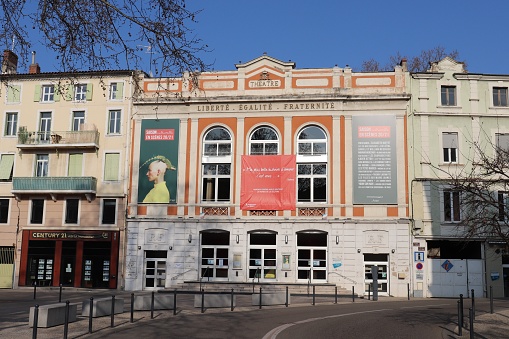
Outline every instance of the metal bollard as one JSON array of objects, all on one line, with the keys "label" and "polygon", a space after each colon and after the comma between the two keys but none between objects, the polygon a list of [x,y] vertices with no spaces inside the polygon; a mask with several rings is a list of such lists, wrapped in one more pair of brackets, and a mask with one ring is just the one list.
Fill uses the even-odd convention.
[{"label": "metal bollard", "polygon": [[114,321],[115,305],[115,297],[113,294],[112,298],[111,307],[111,326],[113,329],[114,325]]},{"label": "metal bollard", "polygon": [[34,308],[34,312],[33,327],[32,339],[36,339],[37,337],[38,319],[39,306],[37,303]]},{"label": "metal bollard", "polygon": [[494,313],[493,300],[493,289],[491,285],[490,288],[490,314],[493,314]]},{"label": "metal bollard", "polygon": [[286,288],[286,296],[285,307],[288,307],[289,303],[289,289],[287,285]]},{"label": "metal bollard", "polygon": [[35,301],[36,297],[36,289],[37,285],[36,287],[36,281],[33,282],[34,287],[33,298]]},{"label": "metal bollard", "polygon": [[262,289],[260,286],[259,292],[260,290],[259,299],[259,309],[263,308],[262,307]]},{"label": "metal bollard", "polygon": [[460,302],[458,299],[457,303],[458,315],[458,335],[461,336],[462,336],[462,328],[463,324],[462,323],[461,310],[460,306]]},{"label": "metal bollard", "polygon": [[175,288],[174,293],[174,300],[173,311],[173,315],[176,315],[177,313],[177,291]]},{"label": "metal bollard", "polygon": [[92,333],[92,329],[93,313],[93,297],[90,297],[89,310],[89,322],[88,333]]},{"label": "metal bollard", "polygon": [[61,302],[62,292],[62,286],[64,285],[60,284],[59,287],[59,303]]},{"label": "metal bollard", "polygon": [[335,300],[334,304],[337,304],[338,297],[337,290],[337,286],[335,286]]},{"label": "metal bollard", "polygon": [[150,318],[153,319],[154,317],[154,303],[155,293],[153,290],[151,293],[151,304],[150,311],[151,309],[151,314]]},{"label": "metal bollard", "polygon": [[234,309],[234,290],[232,287],[231,292],[231,311],[235,310]]},{"label": "metal bollard", "polygon": [[314,307],[315,303],[315,285],[313,285],[313,293],[312,304]]},{"label": "metal bollard", "polygon": [[130,311],[130,323],[133,323],[134,321],[134,293],[131,293],[131,297],[130,306],[131,304]]},{"label": "metal bollard", "polygon": [[461,322],[463,326],[464,323],[464,307],[463,298],[463,294],[460,294],[460,304],[461,318]]},{"label": "metal bollard", "polygon": [[410,300],[410,285],[411,284],[407,283],[407,299]]},{"label": "metal bollard", "polygon": [[471,289],[471,296],[472,300],[471,305],[473,313],[473,319],[475,319],[475,300],[474,289]]},{"label": "metal bollard", "polygon": [[204,313],[204,291],[202,288],[201,295],[201,313]]},{"label": "metal bollard", "polygon": [[[355,302],[355,286],[352,286],[352,302]],[[336,290],[337,292],[337,288],[336,286]]]},{"label": "metal bollard", "polygon": [[474,339],[475,335],[474,330],[474,312],[473,308],[469,308],[470,326],[470,338],[473,339]]},{"label": "metal bollard", "polygon": [[68,333],[69,315],[69,301],[67,300],[66,302],[64,324],[64,333],[63,338],[66,339],[68,338]]},{"label": "metal bollard", "polygon": [[371,290],[371,284],[368,284],[368,300],[372,299],[370,298]]}]

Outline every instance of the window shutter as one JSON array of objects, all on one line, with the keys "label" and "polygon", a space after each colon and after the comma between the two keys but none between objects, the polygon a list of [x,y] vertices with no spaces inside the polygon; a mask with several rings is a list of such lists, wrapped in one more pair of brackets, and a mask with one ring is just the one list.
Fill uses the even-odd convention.
[{"label": "window shutter", "polygon": [[54,86],[54,102],[56,102],[60,101],[61,91],[62,91],[60,86]]},{"label": "window shutter", "polygon": [[14,154],[3,154],[0,159],[0,180],[9,180],[11,174],[14,161]]},{"label": "window shutter", "polygon": [[509,151],[509,134],[496,134],[496,146],[502,150]]},{"label": "window shutter", "polygon": [[119,100],[123,99],[123,88],[124,84],[123,82],[119,82],[117,83],[116,98]]},{"label": "window shutter", "polygon": [[22,86],[18,85],[7,86],[7,102],[10,103],[19,103],[20,101],[20,95],[21,87]]},{"label": "window shutter", "polygon": [[90,83],[86,85],[86,100],[88,101],[92,100],[93,85]]},{"label": "window shutter", "polygon": [[39,102],[41,99],[41,85],[37,85],[35,86],[34,95],[34,102]]},{"label": "window shutter", "polygon": [[458,148],[458,138],[457,133],[443,133],[443,138],[442,142],[443,144],[443,148]]},{"label": "window shutter", "polygon": [[114,181],[118,180],[119,165],[120,155],[119,153],[108,153],[105,155],[105,159],[104,180],[107,181]]},{"label": "window shutter", "polygon": [[63,91],[65,100],[68,101],[72,101],[74,98],[74,86],[72,85],[65,85]]},{"label": "window shutter", "polygon": [[68,174],[69,177],[78,177],[82,175],[83,154],[79,153],[75,154],[71,154],[69,155]]}]

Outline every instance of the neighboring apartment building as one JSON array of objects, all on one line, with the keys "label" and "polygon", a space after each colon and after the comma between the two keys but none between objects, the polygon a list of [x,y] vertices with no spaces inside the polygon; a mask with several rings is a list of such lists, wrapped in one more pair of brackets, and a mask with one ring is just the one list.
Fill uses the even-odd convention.
[{"label": "neighboring apartment building", "polygon": [[[469,173],[477,155],[473,144],[506,147],[509,139],[509,112],[508,99],[509,75],[472,74],[466,71],[463,64],[447,58],[432,64],[428,72],[411,74],[410,87],[412,102],[408,120],[410,159],[410,188],[412,205],[413,233],[413,271],[412,276],[414,295],[428,297],[458,297],[460,293],[467,297],[473,288],[476,296],[487,296],[488,286],[493,286],[494,297],[509,296],[509,258],[504,255],[507,247],[495,238],[474,237],[464,242],[464,229],[460,225],[465,212],[462,203],[463,192],[452,190],[447,182],[448,174]],[[496,147],[486,147],[486,156],[493,156]]]},{"label": "neighboring apartment building", "polygon": [[406,122],[410,98],[407,89],[405,65],[396,67],[393,72],[355,73],[349,68],[295,69],[295,62],[284,62],[265,55],[248,62],[237,64],[234,71],[210,72],[170,79],[144,79],[144,97],[134,103],[132,168],[127,219],[126,277],[125,288],[129,290],[171,288],[186,281],[293,283],[331,283],[363,295],[371,281],[370,269],[374,264],[379,266],[379,290],[382,295],[406,296],[410,275],[409,192],[408,187]]},{"label": "neighboring apartment building", "polygon": [[12,263],[2,262],[11,273],[4,272],[2,287],[21,286],[68,286],[94,288],[116,288],[122,285],[124,235],[128,169],[127,164],[129,151],[130,119],[133,88],[133,71],[119,71],[62,73],[41,73],[34,59],[28,73],[16,73],[17,58],[11,51],[5,51],[1,78],[0,128],[0,250],[11,254]]}]

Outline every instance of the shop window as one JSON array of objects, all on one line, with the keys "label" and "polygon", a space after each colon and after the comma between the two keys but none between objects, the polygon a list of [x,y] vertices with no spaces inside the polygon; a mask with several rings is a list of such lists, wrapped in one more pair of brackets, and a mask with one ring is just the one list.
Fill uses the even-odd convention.
[{"label": "shop window", "polygon": [[493,106],[498,107],[507,107],[508,105],[508,88],[506,87],[493,87]]},{"label": "shop window", "polygon": [[444,132],[442,135],[443,158],[444,163],[458,163],[458,133]]},{"label": "shop window", "polygon": [[79,208],[79,199],[66,199],[65,222],[67,224],[78,224]]},{"label": "shop window", "polygon": [[231,178],[232,146],[232,139],[229,131],[221,127],[214,127],[205,134],[203,141],[202,168],[202,202],[230,202]]},{"label": "shop window", "polygon": [[32,199],[31,208],[31,214],[30,223],[33,224],[42,224],[43,222],[44,208],[44,199]]},{"label": "shop window", "polygon": [[273,128],[264,126],[258,128],[253,131],[250,137],[249,152],[250,155],[275,155],[279,154],[279,140],[278,135]]},{"label": "shop window", "polygon": [[102,208],[102,224],[115,224],[116,222],[116,199],[103,199]]},{"label": "shop window", "polygon": [[456,106],[456,86],[441,86],[441,102],[442,106]]},{"label": "shop window", "polygon": [[8,223],[9,205],[10,200],[8,199],[0,199],[0,223],[4,224]]}]

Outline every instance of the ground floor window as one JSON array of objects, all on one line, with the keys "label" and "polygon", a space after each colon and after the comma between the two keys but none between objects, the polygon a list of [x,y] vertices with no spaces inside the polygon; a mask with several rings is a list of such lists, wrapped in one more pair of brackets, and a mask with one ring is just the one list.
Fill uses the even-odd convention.
[{"label": "ground floor window", "polygon": [[276,240],[277,234],[268,232],[254,232],[249,234],[249,279],[254,279],[271,281],[276,279],[277,264],[276,255],[277,251],[276,246]]},{"label": "ground floor window", "polygon": [[164,288],[166,280],[166,269],[167,251],[145,251],[145,282],[144,287],[145,289],[160,288]]},{"label": "ground floor window", "polygon": [[229,254],[230,232],[224,231],[205,231],[201,233],[201,263],[200,278],[210,280],[227,280],[229,272]]},{"label": "ground floor window", "polygon": [[297,235],[297,279],[301,281],[307,281],[311,283],[316,282],[325,282],[327,279],[327,232],[299,232]]}]

